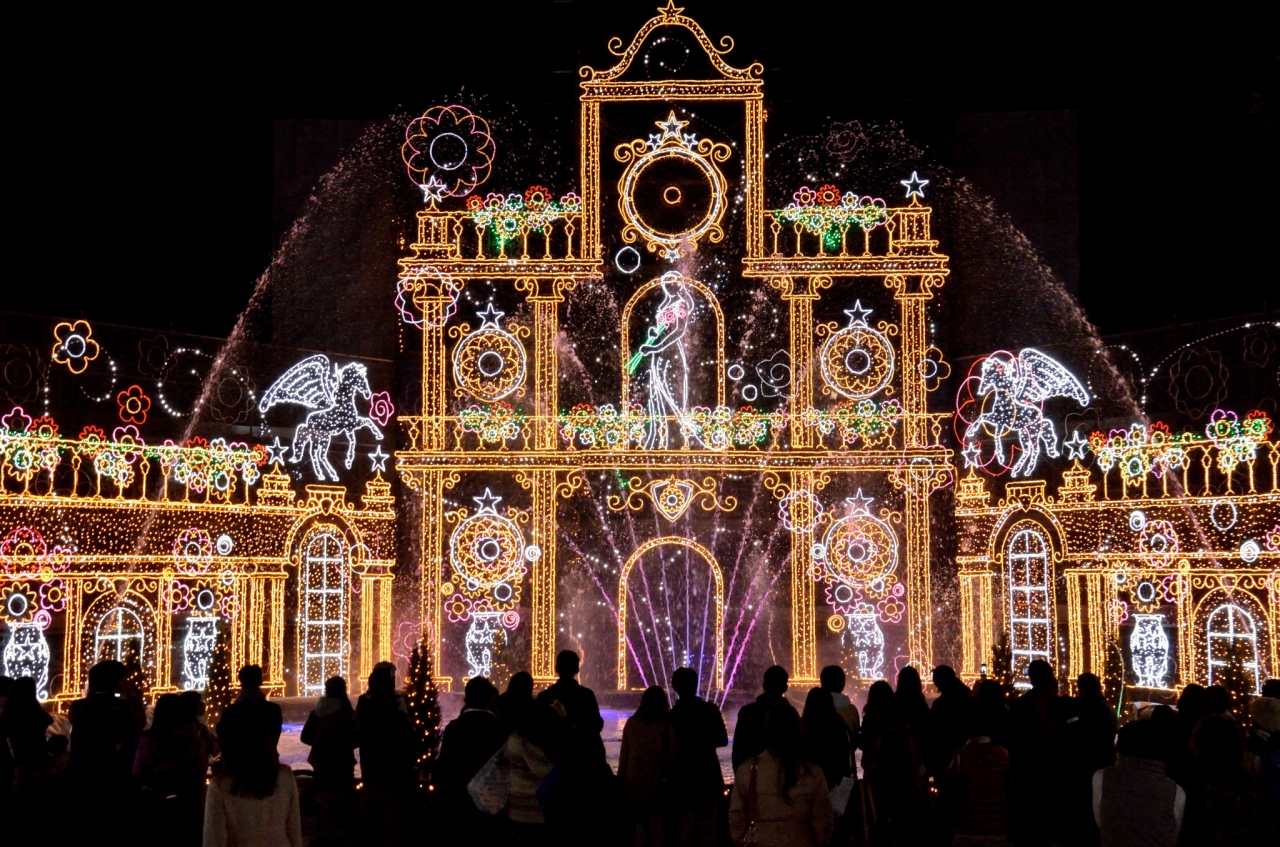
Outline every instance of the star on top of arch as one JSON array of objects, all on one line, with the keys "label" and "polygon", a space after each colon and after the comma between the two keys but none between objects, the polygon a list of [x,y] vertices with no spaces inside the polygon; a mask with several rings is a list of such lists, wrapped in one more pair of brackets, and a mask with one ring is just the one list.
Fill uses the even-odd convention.
[{"label": "star on top of arch", "polygon": [[668,0],[666,7],[658,7],[657,10],[664,17],[678,16],[684,11],[684,7],[676,7],[674,4],[674,0]]},{"label": "star on top of arch", "polygon": [[496,513],[496,506],[503,498],[492,494],[490,489],[487,486],[483,494],[472,498],[479,508],[477,513]]},{"label": "star on top of arch", "polygon": [[673,109],[665,121],[656,121],[654,124],[663,130],[663,139],[670,137],[681,138],[681,130],[688,125],[689,121],[681,121],[677,119]]}]

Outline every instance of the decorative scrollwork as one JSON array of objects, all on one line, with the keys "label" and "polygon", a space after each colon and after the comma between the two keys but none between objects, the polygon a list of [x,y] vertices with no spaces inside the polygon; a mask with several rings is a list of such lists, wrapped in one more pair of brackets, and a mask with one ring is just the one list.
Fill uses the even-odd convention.
[{"label": "decorative scrollwork", "polygon": [[716,480],[708,476],[700,482],[670,477],[643,482],[640,477],[631,477],[626,483],[626,497],[611,495],[606,503],[612,511],[641,511],[644,501],[642,495],[647,495],[662,516],[673,522],[681,517],[695,500],[704,511],[715,511],[730,512],[736,509],[737,499],[729,495],[720,500]]}]

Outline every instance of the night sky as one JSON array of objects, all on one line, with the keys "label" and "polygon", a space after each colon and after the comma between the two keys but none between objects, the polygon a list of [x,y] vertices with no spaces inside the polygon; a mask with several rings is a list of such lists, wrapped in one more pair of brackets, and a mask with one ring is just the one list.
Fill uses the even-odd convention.
[{"label": "night sky", "polygon": [[[403,19],[352,20],[218,21],[202,34],[121,42],[79,33],[59,36],[59,90],[32,85],[15,95],[26,119],[11,122],[19,192],[27,201],[15,220],[12,247],[35,280],[10,282],[6,309],[219,336],[228,333],[259,275],[318,178],[335,165],[364,127],[395,112],[418,113],[462,90],[513,103],[523,112],[542,108],[576,116],[578,66],[612,64],[604,45],[613,34],[627,40],[652,12],[653,3],[528,2],[500,15],[494,5],[402,7]],[[1276,270],[1263,259],[1274,239],[1277,56],[1261,21],[1206,22],[1197,38],[1155,37],[1151,21],[926,19],[892,16],[844,3],[779,4],[769,16],[740,17],[749,4],[692,0],[684,5],[714,39],[729,33],[737,41],[731,64],[763,63],[770,144],[781,131],[820,132],[833,120],[897,121],[914,141],[996,200],[1106,334],[1262,311],[1277,304]]]}]

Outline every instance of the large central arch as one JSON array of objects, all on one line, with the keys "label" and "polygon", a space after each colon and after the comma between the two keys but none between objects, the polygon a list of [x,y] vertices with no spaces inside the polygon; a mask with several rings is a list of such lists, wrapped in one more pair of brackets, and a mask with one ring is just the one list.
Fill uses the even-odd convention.
[{"label": "large central arch", "polygon": [[715,646],[713,687],[718,690],[724,688],[724,638],[723,627],[724,605],[724,582],[722,572],[713,554],[705,547],[689,539],[676,536],[667,536],[648,541],[634,551],[623,566],[620,575],[618,592],[618,690],[627,690],[629,679],[628,643],[627,638],[628,594],[627,587],[632,570],[645,554],[663,546],[683,547],[697,555],[708,565],[714,581]]}]

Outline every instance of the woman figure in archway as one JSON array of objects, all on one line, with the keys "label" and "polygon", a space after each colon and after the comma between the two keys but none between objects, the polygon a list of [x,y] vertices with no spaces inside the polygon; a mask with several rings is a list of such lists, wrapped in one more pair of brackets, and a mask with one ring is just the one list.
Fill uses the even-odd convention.
[{"label": "woman figure in archway", "polygon": [[646,449],[667,449],[669,445],[669,418],[674,417],[685,438],[697,438],[697,432],[687,413],[688,367],[684,344],[694,304],[681,275],[676,272],[667,272],[661,279],[663,299],[657,308],[654,325],[650,326],[647,338],[636,353],[648,360],[648,386],[647,409],[649,424],[644,445]]}]

